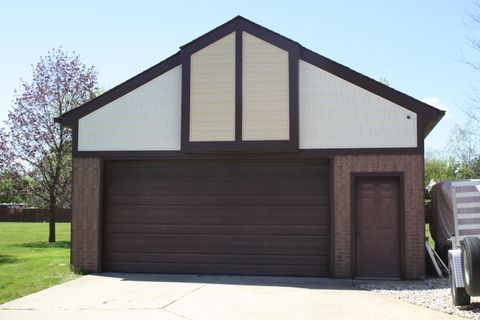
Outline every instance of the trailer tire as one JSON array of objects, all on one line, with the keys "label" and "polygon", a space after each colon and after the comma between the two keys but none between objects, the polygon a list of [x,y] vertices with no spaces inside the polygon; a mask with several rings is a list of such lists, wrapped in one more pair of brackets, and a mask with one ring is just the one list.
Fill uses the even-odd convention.
[{"label": "trailer tire", "polygon": [[456,286],[455,275],[454,277],[453,261],[449,261],[449,277],[450,281],[452,298],[452,302],[454,306],[462,306],[470,304],[470,295],[466,292],[465,288],[457,287]]},{"label": "trailer tire", "polygon": [[480,238],[474,237],[466,237],[461,243],[461,252],[462,272],[466,290],[470,296],[475,296],[480,295]]}]

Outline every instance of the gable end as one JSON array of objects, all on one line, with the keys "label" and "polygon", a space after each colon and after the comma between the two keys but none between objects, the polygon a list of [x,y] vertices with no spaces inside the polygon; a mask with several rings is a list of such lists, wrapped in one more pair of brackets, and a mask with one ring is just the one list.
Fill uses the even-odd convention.
[{"label": "gable end", "polygon": [[[186,155],[201,152],[299,152],[303,149],[315,150],[323,154],[388,152],[401,153],[423,153],[424,139],[443,116],[444,112],[383,84],[303,47],[296,42],[246,19],[238,16],[181,47],[179,52],[85,104],[64,114],[54,121],[73,129],[73,154],[85,156],[96,154],[124,155],[129,152],[142,154],[172,150]],[[103,146],[90,149],[78,148],[78,143],[84,146],[87,136],[79,137],[79,129],[85,131],[85,123],[90,122],[100,127],[101,117],[93,121],[93,115],[107,114],[117,107],[117,114],[125,107],[124,98],[135,91],[146,92],[141,87],[177,67],[181,73],[178,79],[180,96],[176,113],[181,119],[178,139],[181,147],[171,145],[168,149],[157,144],[157,149],[125,146],[121,147]],[[326,138],[333,132],[323,132],[324,128],[318,128],[324,120],[329,123],[340,117],[330,112],[327,116],[314,109],[336,101],[341,104],[343,115],[349,117],[345,111],[352,106],[326,92],[330,84],[321,83],[326,87],[317,89],[326,97],[317,98],[315,90],[301,88],[299,77],[304,63],[320,70],[318,79],[335,82],[337,88],[344,88],[357,98],[369,96],[368,102],[353,112],[358,118],[366,120],[365,125],[353,122],[349,133],[335,133],[335,137]],[[385,123],[393,123],[396,129],[389,132],[394,140],[351,144],[345,140],[346,135],[357,136],[365,132],[364,127],[372,121],[377,123],[368,128],[371,137],[385,129],[380,118],[384,116],[389,117]],[[317,120],[313,124],[314,116],[300,119],[300,98],[304,102],[310,100],[308,109],[302,108],[316,114]],[[221,50],[211,56],[211,47],[217,46],[224,37],[229,37],[228,53]],[[151,109],[147,103],[145,109],[154,117],[158,110]],[[383,116],[373,114],[385,105]],[[360,108],[371,116],[362,118]],[[271,55],[271,59],[264,59],[263,54]],[[217,63],[228,56],[221,66]],[[224,57],[217,60],[216,54],[220,54]],[[101,112],[95,112],[102,107],[107,108]],[[112,119],[103,115],[107,122]],[[161,96],[153,92],[152,97]],[[88,139],[94,139],[91,133]],[[401,135],[406,130],[409,134]]]}]

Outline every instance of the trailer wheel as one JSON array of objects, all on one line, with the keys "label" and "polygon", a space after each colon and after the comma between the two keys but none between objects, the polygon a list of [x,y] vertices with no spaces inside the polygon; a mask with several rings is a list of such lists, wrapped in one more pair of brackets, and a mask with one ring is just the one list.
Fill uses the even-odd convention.
[{"label": "trailer wheel", "polygon": [[480,295],[480,238],[474,237],[466,237],[461,243],[461,254],[462,270],[465,287],[470,296],[475,296]]},{"label": "trailer wheel", "polygon": [[454,274],[453,263],[452,259],[449,263],[449,277],[450,281],[452,298],[452,302],[454,306],[461,306],[470,304],[470,297],[468,293],[466,292],[465,288],[456,287],[456,282]]}]

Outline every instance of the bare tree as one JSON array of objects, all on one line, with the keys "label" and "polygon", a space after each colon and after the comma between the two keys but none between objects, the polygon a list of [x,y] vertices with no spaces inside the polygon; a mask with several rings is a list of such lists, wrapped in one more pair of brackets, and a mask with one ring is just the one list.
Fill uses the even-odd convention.
[{"label": "bare tree", "polygon": [[54,123],[54,118],[92,99],[97,91],[97,73],[93,67],[87,67],[75,53],[71,54],[61,48],[50,51],[46,56],[40,58],[38,63],[33,68],[33,77],[31,82],[22,81],[20,90],[15,92],[13,107],[9,113],[6,123],[8,130],[4,141],[5,156],[8,169],[17,171],[22,176],[29,176],[33,183],[29,191],[41,204],[49,209],[49,242],[55,242],[55,213],[57,208],[69,202],[71,191],[71,132]]},{"label": "bare tree", "polygon": [[[472,125],[475,125],[476,127],[480,126],[480,93],[478,88],[473,88],[472,94],[470,95],[471,103],[470,105],[465,111],[469,117],[473,121]],[[467,13],[469,22],[469,26],[474,29],[480,29],[480,0],[473,0],[473,6],[470,12]],[[468,65],[475,71],[480,71],[480,59],[476,58],[470,58],[464,57],[463,60]],[[476,51],[480,51],[480,38],[476,37],[469,37],[467,41],[470,47]],[[472,132],[473,135],[478,134],[478,132]]]},{"label": "bare tree", "polygon": [[455,178],[460,179],[471,179],[480,177],[480,136],[472,131],[473,125],[470,120],[464,127],[457,125],[451,130],[449,141],[447,145],[447,149],[449,153],[454,159],[456,163],[455,170]]}]

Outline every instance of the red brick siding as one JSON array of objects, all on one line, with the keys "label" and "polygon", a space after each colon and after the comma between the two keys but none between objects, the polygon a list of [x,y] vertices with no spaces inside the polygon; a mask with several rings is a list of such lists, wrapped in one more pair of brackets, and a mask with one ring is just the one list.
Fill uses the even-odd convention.
[{"label": "red brick siding", "polygon": [[370,173],[393,172],[402,172],[404,176],[404,239],[402,239],[404,246],[404,275],[406,279],[418,279],[424,277],[425,267],[424,238],[425,238],[424,227],[423,161],[423,155],[340,155],[334,157],[333,164],[334,214],[334,234],[333,273],[335,277],[352,277],[351,220],[351,173]]},{"label": "red brick siding", "polygon": [[73,267],[77,269],[93,272],[99,272],[101,267],[100,264],[100,229],[101,194],[101,160],[97,158],[73,158],[73,183],[72,206],[72,241],[71,262]]},{"label": "red brick siding", "polygon": [[[424,277],[425,256],[424,251],[423,155],[340,155],[333,158],[333,187],[334,191],[333,204],[334,211],[333,215],[334,227],[333,239],[334,243],[333,262],[333,276],[338,277],[352,277],[351,222],[351,172],[403,172],[404,178],[404,227],[405,233],[403,241],[404,245],[404,274],[406,279],[418,279]],[[96,272],[101,271],[100,260],[100,229],[101,194],[101,160],[96,158],[74,158],[73,170],[72,225],[72,263],[74,267]]]}]

